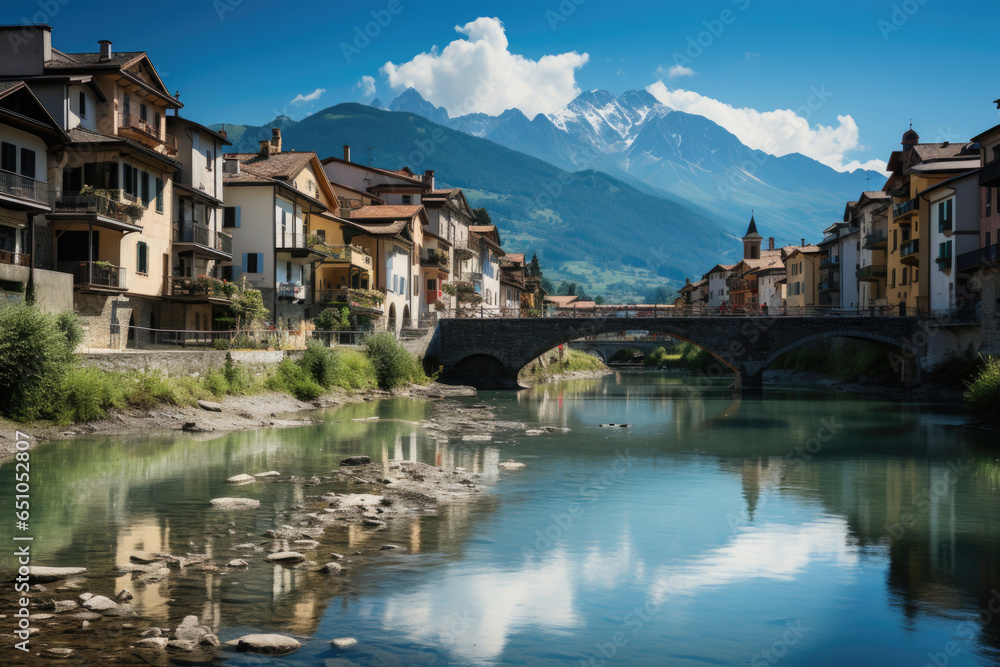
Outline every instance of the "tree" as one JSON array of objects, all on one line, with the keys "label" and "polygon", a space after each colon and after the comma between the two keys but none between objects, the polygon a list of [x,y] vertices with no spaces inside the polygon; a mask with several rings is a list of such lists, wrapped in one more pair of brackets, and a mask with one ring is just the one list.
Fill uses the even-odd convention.
[{"label": "tree", "polygon": [[527,272],[528,277],[537,278],[542,276],[542,272],[540,267],[540,263],[537,257],[537,254],[533,254],[533,256],[527,268],[526,274]]},{"label": "tree", "polygon": [[247,286],[245,275],[240,281],[236,290],[230,299],[229,309],[235,321],[237,330],[249,328],[257,322],[266,319],[269,313],[263,303],[261,292]]},{"label": "tree", "polygon": [[481,207],[473,210],[473,221],[476,226],[485,226],[493,224],[490,216],[486,208]]},{"label": "tree", "polygon": [[598,305],[602,305],[606,302],[603,296],[597,295],[594,299],[595,304]]}]

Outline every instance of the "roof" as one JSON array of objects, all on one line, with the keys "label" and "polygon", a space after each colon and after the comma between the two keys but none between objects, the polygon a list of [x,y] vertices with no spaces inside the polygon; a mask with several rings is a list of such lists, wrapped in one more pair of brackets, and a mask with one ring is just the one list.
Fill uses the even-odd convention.
[{"label": "roof", "polygon": [[183,124],[195,127],[204,132],[214,137],[226,145],[232,145],[232,144],[225,135],[224,137],[219,131],[213,130],[204,125],[183,117],[175,115],[167,115],[166,118],[168,127],[173,124]]},{"label": "roof", "polygon": [[752,213],[751,219],[744,238],[757,236],[758,237],[760,236],[758,232],[753,214]]},{"label": "roof", "polygon": [[388,223],[376,223],[372,222],[368,223],[359,222],[352,220],[354,226],[359,228],[372,235],[396,235],[405,230],[410,220],[398,220]]},{"label": "roof", "polygon": [[482,234],[490,233],[496,231],[496,225],[469,225],[469,231]]},{"label": "roof", "polygon": [[412,182],[414,184],[424,187],[427,185],[422,178],[410,173],[409,177],[401,170],[387,170],[375,167],[363,165],[336,157],[329,157],[320,161],[324,165],[330,162],[337,162],[348,165],[361,170],[382,174]]},{"label": "roof", "polygon": [[129,52],[125,51],[112,52],[110,60],[102,60],[101,54],[97,52],[91,53],[67,53],[52,47],[52,58],[44,63],[45,68],[105,67],[118,69],[128,67],[147,55],[144,51]]},{"label": "roof", "polygon": [[228,181],[239,181],[245,172],[266,179],[274,179],[290,181],[317,155],[311,151],[298,152],[284,151],[266,156],[262,156],[258,153],[226,153],[223,158],[230,159],[238,159],[241,164],[240,175],[224,174],[224,179]]},{"label": "roof", "polygon": [[929,173],[949,171],[966,171],[976,169],[980,167],[980,160],[978,156],[974,158],[959,160],[951,160],[919,163],[908,169],[906,173]]},{"label": "roof", "polygon": [[512,267],[517,264],[524,266],[525,262],[525,258],[524,254],[506,254],[504,258],[502,258],[502,267]]},{"label": "roof", "polygon": [[561,296],[555,295],[545,296],[544,300],[555,304],[560,307],[565,307],[577,300],[578,296],[571,296],[567,295]]},{"label": "roof", "polygon": [[797,253],[802,254],[816,254],[824,252],[819,246],[811,244],[812,245],[800,246],[788,246],[782,249],[783,256],[787,258]]},{"label": "roof", "polygon": [[942,142],[944,143],[924,144],[917,144],[913,146],[913,150],[919,157],[921,161],[925,162],[934,160],[951,159],[959,157],[974,145],[971,143],[956,143]]},{"label": "roof", "polygon": [[421,205],[380,205],[376,206],[365,206],[351,211],[351,220],[364,219],[392,219],[405,218],[410,219],[419,214],[423,208]]},{"label": "roof", "polygon": [[430,190],[423,195],[426,197],[437,197],[448,196],[460,190],[460,188],[450,188],[448,189],[436,189]]}]

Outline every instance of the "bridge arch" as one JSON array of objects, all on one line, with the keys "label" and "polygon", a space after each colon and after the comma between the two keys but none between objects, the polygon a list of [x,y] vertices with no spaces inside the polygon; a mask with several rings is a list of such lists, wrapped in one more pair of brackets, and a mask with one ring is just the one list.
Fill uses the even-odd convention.
[{"label": "bridge arch", "polygon": [[795,340],[779,348],[762,361],[758,372],[763,372],[772,363],[782,356],[802,346],[813,342],[838,338],[880,343],[899,350],[904,353],[910,345],[906,342],[898,340],[892,337],[878,333],[855,330],[833,330],[811,334]]}]

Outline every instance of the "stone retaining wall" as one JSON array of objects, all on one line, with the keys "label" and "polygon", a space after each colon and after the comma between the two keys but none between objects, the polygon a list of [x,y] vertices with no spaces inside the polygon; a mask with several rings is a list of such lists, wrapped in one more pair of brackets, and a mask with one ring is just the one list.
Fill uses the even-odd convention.
[{"label": "stone retaining wall", "polygon": [[[86,353],[81,355],[83,365],[110,371],[126,372],[131,371],[159,371],[170,377],[200,376],[212,368],[221,368],[225,362],[226,352],[214,350],[188,351],[133,351],[98,353]],[[287,358],[296,359],[302,355],[302,351],[258,351],[248,350],[230,352],[234,361],[241,365],[251,367],[256,372],[261,372]]]}]

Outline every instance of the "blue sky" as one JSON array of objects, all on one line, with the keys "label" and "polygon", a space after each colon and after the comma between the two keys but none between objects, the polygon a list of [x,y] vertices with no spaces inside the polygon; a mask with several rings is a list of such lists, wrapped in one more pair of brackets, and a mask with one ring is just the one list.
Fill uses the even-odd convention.
[{"label": "blue sky", "polygon": [[[116,49],[147,51],[171,90],[180,90],[185,115],[202,122],[263,123],[282,113],[298,118],[343,101],[370,101],[372,82],[377,96],[387,103],[408,83],[456,115],[465,107],[495,113],[495,107],[517,106],[528,113],[556,110],[577,90],[608,89],[615,94],[646,87],[668,104],[713,118],[750,145],[779,154],[796,149],[839,168],[887,158],[911,120],[924,141],[962,141],[1000,122],[1000,113],[990,101],[1000,97],[1000,12],[994,2],[948,2],[924,0],[815,3],[750,0],[609,3],[587,0],[478,2],[395,0],[278,3],[270,0],[176,0],[148,13],[145,5],[105,0],[99,12],[82,0],[6,1],[0,15],[5,24],[41,18],[54,27],[53,44],[64,51],[96,50],[97,39],[112,39]],[[476,71],[502,77],[481,106],[460,106],[476,88]],[[460,35],[455,28],[478,21],[477,28]],[[366,27],[373,38],[354,40]]]}]

